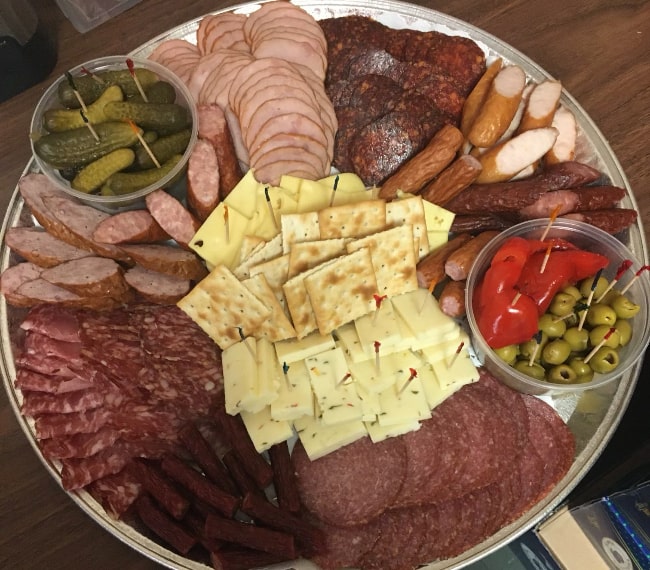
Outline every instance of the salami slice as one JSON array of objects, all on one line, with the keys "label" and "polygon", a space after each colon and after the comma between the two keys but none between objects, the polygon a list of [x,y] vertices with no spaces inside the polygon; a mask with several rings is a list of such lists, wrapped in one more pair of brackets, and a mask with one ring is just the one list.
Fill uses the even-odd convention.
[{"label": "salami slice", "polygon": [[50,414],[55,413],[66,414],[94,409],[103,405],[103,395],[93,388],[89,388],[84,390],[55,394],[40,392],[23,392],[23,402],[21,406],[21,411],[24,415],[33,417],[42,414]]},{"label": "salami slice", "polygon": [[117,473],[104,477],[95,481],[89,485],[87,489],[92,496],[102,505],[106,512],[115,518],[121,518],[129,509],[141,493],[141,484],[137,481],[132,473],[128,469],[124,469]]},{"label": "salami slice", "polygon": [[402,440],[393,438],[374,444],[367,436],[314,461],[309,459],[302,445],[298,442],[293,450],[292,461],[297,477],[301,498],[306,508],[322,520],[330,524],[341,526],[357,525],[368,521],[380,514],[391,505],[403,482],[406,469],[406,453]]},{"label": "salami slice", "polygon": [[39,447],[44,457],[48,459],[58,459],[79,458],[88,457],[106,449],[113,445],[119,438],[119,433],[112,428],[104,427],[96,432],[87,434],[77,434],[67,437],[62,437],[45,439],[38,442]]}]

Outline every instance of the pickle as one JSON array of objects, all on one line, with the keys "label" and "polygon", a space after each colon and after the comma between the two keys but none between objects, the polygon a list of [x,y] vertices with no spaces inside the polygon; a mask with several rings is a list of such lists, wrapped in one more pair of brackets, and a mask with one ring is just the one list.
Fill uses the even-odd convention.
[{"label": "pickle", "polygon": [[171,134],[189,127],[191,121],[187,109],[177,104],[140,103],[124,101],[107,103],[104,109],[105,114],[113,120],[131,120],[141,128],[154,130],[161,135]]},{"label": "pickle", "polygon": [[153,168],[137,172],[119,172],[111,176],[102,187],[101,192],[102,195],[121,195],[131,193],[156,183],[168,174],[182,159],[182,155],[177,154],[164,163],[160,168]]},{"label": "pickle", "polygon": [[[114,150],[132,146],[138,141],[137,135],[128,123],[116,121],[110,121],[96,125],[94,129],[100,140],[96,140],[88,128],[84,127],[58,133],[52,133],[42,136],[34,142],[34,150],[39,157],[53,167],[59,169],[84,165],[94,161]],[[136,130],[142,135],[141,128]]]},{"label": "pickle", "polygon": [[100,158],[84,167],[75,177],[71,183],[71,187],[76,190],[87,193],[91,193],[105,183],[110,176],[130,166],[135,161],[135,153],[129,148],[122,148],[113,151]]},{"label": "pickle", "polygon": [[[140,92],[128,68],[120,70],[111,70],[94,73],[98,78],[104,81],[103,83],[88,75],[79,76],[74,78],[74,85],[86,105],[90,104],[97,100],[109,85],[119,85],[123,92],[125,97],[130,97]],[[67,81],[63,81],[59,84],[57,93],[59,100],[66,108],[79,108],[80,104],[75,95],[72,87]],[[142,68],[135,68],[134,71],[140,83],[145,90],[159,79],[153,71]]]},{"label": "pickle", "polygon": [[[174,103],[176,100],[176,91],[173,85],[166,81],[161,80],[153,84],[147,89],[144,90],[149,103]],[[134,102],[145,102],[140,93],[138,93],[131,97],[127,100]]]},{"label": "pickle", "polygon": [[[190,140],[191,132],[188,128],[182,131],[160,138],[149,144],[149,148],[160,163],[165,162],[176,154],[183,154]],[[153,161],[144,147],[140,146],[136,151],[136,164],[141,169],[147,169],[155,166]]]},{"label": "pickle", "polygon": [[[43,124],[45,129],[51,132],[60,132],[86,126],[80,109],[48,109],[43,115]],[[98,124],[109,120],[104,113],[104,107],[108,102],[117,101],[122,101],[124,97],[122,90],[118,85],[111,85],[105,89],[99,98],[87,107],[86,117],[92,125]]]}]

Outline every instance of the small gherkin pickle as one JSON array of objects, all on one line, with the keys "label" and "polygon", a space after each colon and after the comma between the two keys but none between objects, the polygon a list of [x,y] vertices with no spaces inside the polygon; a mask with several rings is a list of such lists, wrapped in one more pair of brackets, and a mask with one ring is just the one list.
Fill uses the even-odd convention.
[{"label": "small gherkin pickle", "polygon": [[90,193],[102,186],[112,175],[130,166],[135,161],[135,154],[133,150],[129,148],[125,148],[115,150],[87,165],[79,172],[71,182],[72,188],[81,192]]},{"label": "small gherkin pickle", "polygon": [[[85,127],[85,122],[79,109],[47,109],[43,115],[43,125],[45,129],[51,132],[59,132],[77,128]],[[123,101],[124,97],[122,90],[118,85],[111,85],[106,88],[97,100],[88,106],[85,115],[88,121],[93,125],[109,120],[104,113],[104,107],[109,102]]]},{"label": "small gherkin pickle", "polygon": [[121,195],[131,193],[156,183],[172,171],[182,158],[182,155],[177,154],[161,165],[161,168],[153,168],[136,172],[117,172],[110,177],[101,188],[101,195]]}]

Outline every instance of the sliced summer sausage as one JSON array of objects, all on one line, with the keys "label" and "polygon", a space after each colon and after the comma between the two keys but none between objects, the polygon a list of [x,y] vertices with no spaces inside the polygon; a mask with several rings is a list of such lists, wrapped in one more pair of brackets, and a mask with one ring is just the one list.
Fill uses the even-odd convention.
[{"label": "sliced summer sausage", "polygon": [[43,279],[81,296],[104,296],[123,300],[128,293],[128,287],[123,277],[123,271],[119,264],[112,259],[93,256],[65,262],[53,268],[45,269],[41,275]]},{"label": "sliced summer sausage", "polygon": [[182,247],[187,248],[189,243],[200,226],[199,220],[185,208],[181,202],[171,195],[161,189],[157,189],[146,197],[146,202],[147,208],[152,216],[158,223],[162,229]]},{"label": "sliced summer sausage", "polygon": [[190,280],[185,278],[165,274],[147,269],[139,265],[136,265],[125,272],[125,280],[144,300],[158,304],[174,304],[190,291]]},{"label": "sliced summer sausage", "polygon": [[217,154],[213,145],[207,140],[199,139],[193,149],[189,159],[187,174],[187,202],[190,209],[199,220],[204,222],[220,201],[219,191],[220,173]]},{"label": "sliced summer sausage", "polygon": [[14,227],[8,229],[5,235],[5,242],[8,247],[23,258],[41,267],[52,267],[69,260],[92,256],[92,252],[71,245],[59,239],[41,228],[35,227]]},{"label": "sliced summer sausage", "polygon": [[169,236],[160,226],[150,213],[145,210],[132,210],[118,213],[107,218],[98,224],[93,234],[93,238],[99,242],[113,244],[144,243],[149,243],[167,240]]}]

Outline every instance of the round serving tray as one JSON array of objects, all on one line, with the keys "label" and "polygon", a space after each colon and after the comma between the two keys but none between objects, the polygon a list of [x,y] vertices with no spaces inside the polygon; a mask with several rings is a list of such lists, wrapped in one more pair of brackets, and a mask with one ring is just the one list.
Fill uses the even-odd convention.
[{"label": "round serving tray", "polygon": [[[586,474],[608,443],[628,404],[641,369],[640,361],[616,382],[598,390],[590,390],[577,394],[543,398],[555,408],[568,425],[576,438],[576,457],[568,473],[546,497],[522,517],[473,548],[453,559],[431,563],[423,567],[429,570],[460,569],[503,546],[541,521],[561,503]],[[506,62],[521,66],[532,80],[539,81],[551,77],[547,72],[527,57],[499,39],[465,22],[436,11],[402,2],[386,0],[354,0],[321,2],[316,0],[293,0],[317,19],[357,14],[369,16],[393,28],[411,28],[425,31],[434,30],[453,35],[461,35],[471,38],[484,50],[489,61],[498,56]],[[209,570],[207,563],[184,558],[162,546],[136,528],[110,517],[86,491],[68,493],[76,504],[107,531],[145,556],[168,568]],[[613,185],[624,187],[628,190],[622,206],[637,209],[636,201],[619,162],[598,128],[571,95],[563,91],[561,102],[575,114],[579,128],[577,159],[598,168]],[[32,423],[20,414],[21,394],[12,385],[16,375],[14,361],[20,336],[19,325],[26,311],[9,306],[3,297],[0,301],[0,334],[2,341],[0,356],[4,386],[19,423],[34,450],[54,479],[60,483],[61,479],[59,465],[44,459],[37,445]],[[4,244],[6,228],[34,223],[16,188],[1,229],[0,272],[19,260]],[[194,43],[200,17],[182,24],[152,39],[129,54],[144,57],[148,56],[159,43],[167,39],[182,38]],[[648,252],[641,220],[627,231],[624,239],[638,258],[648,264]],[[261,3],[246,3],[213,13],[229,11],[247,14],[257,9]],[[301,561],[273,566],[273,568],[300,569],[315,568],[310,562]],[[38,171],[36,165],[30,161],[24,172]]]}]

